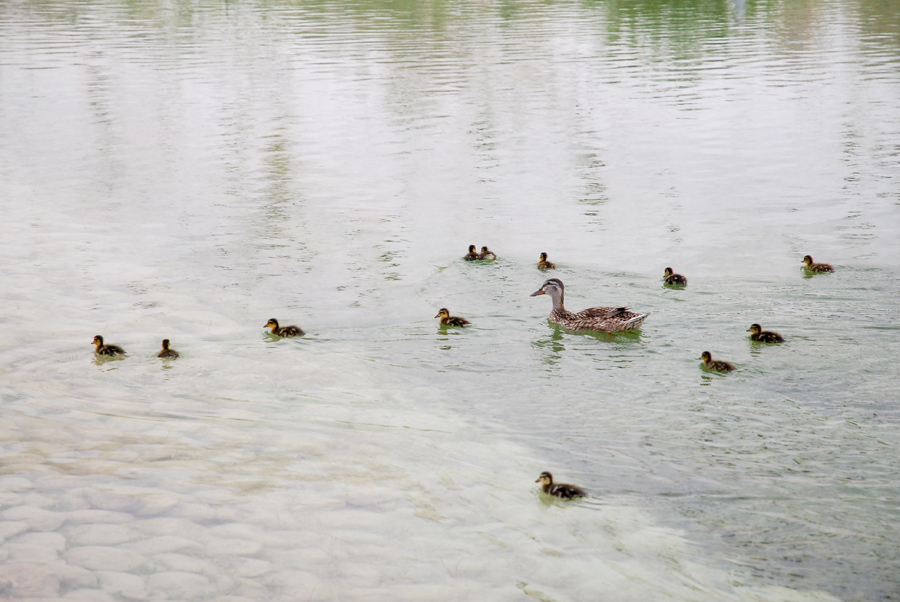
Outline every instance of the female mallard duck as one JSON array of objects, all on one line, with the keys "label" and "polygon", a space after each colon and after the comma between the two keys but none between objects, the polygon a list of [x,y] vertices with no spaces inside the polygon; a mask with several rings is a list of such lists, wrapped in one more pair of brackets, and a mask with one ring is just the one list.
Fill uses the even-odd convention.
[{"label": "female mallard duck", "polygon": [[687,286],[687,279],[682,275],[674,273],[671,267],[666,267],[664,271],[664,281],[666,285],[683,286]]},{"label": "female mallard duck", "polygon": [[266,327],[272,328],[271,333],[280,337],[288,337],[301,336],[305,334],[303,330],[296,326],[288,326],[280,327],[278,321],[273,318],[268,320]]},{"label": "female mallard duck", "polygon": [[802,261],[805,265],[805,269],[811,272],[835,272],[834,268],[830,264],[824,263],[815,263],[810,255],[805,255]]},{"label": "female mallard duck", "polygon": [[554,484],[552,474],[546,471],[541,473],[539,477],[535,482],[541,484],[542,491],[546,494],[565,499],[569,499],[579,497],[583,497],[587,495],[582,489],[577,486],[569,484]]},{"label": "female mallard duck", "polygon": [[449,310],[445,308],[441,308],[435,318],[440,318],[440,322],[442,326],[453,326],[464,327],[470,323],[467,319],[460,317],[455,317],[450,315]]},{"label": "female mallard duck", "polygon": [[747,331],[751,332],[750,339],[757,342],[770,343],[779,343],[784,342],[783,337],[778,333],[770,331],[763,331],[759,324],[753,323]]},{"label": "female mallard duck", "polygon": [[479,259],[479,255],[477,252],[475,245],[469,245],[468,252],[463,258],[467,261],[474,261]]},{"label": "female mallard duck", "polygon": [[712,359],[710,352],[704,351],[701,355],[700,359],[704,362],[704,364],[707,369],[721,372],[729,372],[735,370],[735,366],[727,361],[717,360]]},{"label": "female mallard duck", "polygon": [[481,260],[492,261],[497,259],[497,255],[489,250],[487,246],[482,246],[481,252],[478,256],[478,259]]},{"label": "female mallard duck", "polygon": [[553,278],[546,281],[539,290],[531,294],[531,297],[546,294],[551,295],[553,307],[548,320],[571,330],[591,330],[607,332],[613,332],[639,329],[646,318],[651,313],[639,314],[629,311],[624,307],[593,307],[574,314],[564,308],[564,285],[559,279]]},{"label": "female mallard duck", "polygon": [[555,264],[549,261],[548,257],[546,252],[541,252],[539,260],[537,266],[539,270],[545,271],[549,269],[554,269],[556,268]]},{"label": "female mallard duck", "polygon": [[114,356],[119,355],[123,355],[126,353],[123,348],[115,345],[105,345],[102,335],[96,335],[93,339],[93,343],[96,347],[95,353],[99,355]]},{"label": "female mallard duck", "polygon": [[179,358],[179,353],[175,350],[169,347],[170,342],[169,339],[162,339],[162,350],[158,353],[157,357],[162,358]]}]

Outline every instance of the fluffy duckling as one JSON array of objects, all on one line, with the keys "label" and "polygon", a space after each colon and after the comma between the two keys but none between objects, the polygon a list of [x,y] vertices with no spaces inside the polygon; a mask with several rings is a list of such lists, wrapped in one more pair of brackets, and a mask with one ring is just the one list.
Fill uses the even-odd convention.
[{"label": "fluffy duckling", "polygon": [[268,321],[265,327],[272,328],[271,333],[280,337],[288,337],[301,336],[305,334],[301,328],[292,325],[281,327],[276,319],[272,318],[268,320]]},{"label": "fluffy duckling", "polygon": [[805,265],[805,269],[811,272],[835,272],[834,268],[830,264],[824,263],[815,263],[810,255],[805,255],[802,261]]},{"label": "fluffy duckling", "polygon": [[639,329],[646,318],[651,313],[640,314],[630,311],[625,307],[595,307],[586,309],[576,313],[568,311],[564,306],[564,285],[559,279],[551,278],[546,281],[540,289],[531,294],[532,297],[546,294],[550,296],[553,304],[553,308],[549,316],[549,321],[574,331],[585,330],[594,330],[604,332],[614,332]]},{"label": "fluffy duckling", "polygon": [[546,471],[541,473],[539,477],[535,482],[541,484],[542,491],[546,494],[565,499],[569,499],[573,498],[586,496],[586,492],[577,486],[569,484],[554,484],[552,474]]},{"label": "fluffy duckling", "polygon": [[549,261],[548,257],[546,252],[541,252],[539,260],[537,266],[539,270],[545,271],[549,269],[554,269],[556,268],[555,264]]},{"label": "fluffy duckling", "polygon": [[158,353],[157,357],[162,358],[175,358],[179,357],[179,353],[175,350],[169,347],[170,342],[169,339],[162,339],[162,350]]},{"label": "fluffy duckling", "polygon": [[687,279],[682,275],[674,273],[671,267],[666,267],[664,271],[664,281],[666,285],[685,286],[687,285]]},{"label": "fluffy duckling", "polygon": [[750,339],[754,341],[766,343],[779,343],[784,342],[783,337],[778,333],[770,331],[763,331],[759,324],[753,323],[747,331],[751,332]]},{"label": "fluffy duckling", "polygon": [[105,344],[102,335],[96,335],[93,339],[93,343],[96,347],[95,353],[99,355],[113,356],[122,355],[126,353],[123,348],[115,345],[109,345]]},{"label": "fluffy duckling", "polygon": [[478,256],[478,259],[481,260],[492,261],[497,259],[497,255],[489,250],[487,246],[482,246],[481,252]]},{"label": "fluffy duckling", "polygon": [[440,318],[440,322],[442,326],[453,326],[464,327],[470,324],[470,322],[464,318],[451,316],[448,309],[444,308],[441,308],[435,318]]},{"label": "fluffy duckling", "polygon": [[717,360],[712,359],[710,352],[704,351],[701,355],[700,359],[704,362],[706,368],[712,370],[722,372],[729,372],[735,370],[735,366],[727,361]]},{"label": "fluffy duckling", "polygon": [[479,259],[479,255],[477,252],[475,245],[469,245],[468,252],[463,258],[467,261],[474,261]]}]

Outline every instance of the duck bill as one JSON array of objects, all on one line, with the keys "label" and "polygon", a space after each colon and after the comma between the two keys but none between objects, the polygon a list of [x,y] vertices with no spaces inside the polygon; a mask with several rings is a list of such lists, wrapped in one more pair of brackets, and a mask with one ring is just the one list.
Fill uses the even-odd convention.
[{"label": "duck bill", "polygon": [[545,293],[543,289],[543,288],[536,291],[530,295],[532,297],[542,295],[546,294]]},{"label": "duck bill", "polygon": [[540,482],[540,478],[536,480],[535,483],[539,483]]},{"label": "duck bill", "polygon": [[434,316],[434,318],[439,318],[441,317],[439,313],[438,315]]}]

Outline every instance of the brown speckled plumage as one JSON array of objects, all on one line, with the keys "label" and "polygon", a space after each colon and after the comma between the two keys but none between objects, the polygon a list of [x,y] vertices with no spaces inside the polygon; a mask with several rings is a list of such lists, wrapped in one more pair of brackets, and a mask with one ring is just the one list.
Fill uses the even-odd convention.
[{"label": "brown speckled plumage", "polygon": [[564,308],[564,285],[559,279],[553,278],[546,281],[538,291],[534,292],[531,296],[536,296],[546,294],[550,296],[553,302],[553,308],[549,317],[550,321],[571,330],[590,330],[606,332],[614,332],[639,329],[646,318],[651,313],[640,314],[630,311],[625,307],[593,307],[574,314]]}]

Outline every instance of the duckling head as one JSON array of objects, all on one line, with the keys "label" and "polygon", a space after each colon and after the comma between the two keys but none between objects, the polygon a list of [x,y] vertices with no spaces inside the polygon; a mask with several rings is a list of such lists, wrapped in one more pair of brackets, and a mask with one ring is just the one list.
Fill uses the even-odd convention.
[{"label": "duckling head", "polygon": [[806,266],[810,266],[813,262],[813,258],[809,255],[805,255],[802,261]]},{"label": "duckling head", "polygon": [[671,267],[666,267],[664,271],[664,277],[668,278],[668,277],[673,275],[674,273]]},{"label": "duckling head", "polygon": [[273,318],[269,319],[265,327],[272,328],[278,328],[279,324],[277,320]]},{"label": "duckling head", "polygon": [[542,262],[546,262],[548,258],[547,253],[545,252],[541,252],[539,261]]},{"label": "duckling head", "polygon": [[762,330],[760,325],[755,323],[751,325],[747,331],[755,334],[759,334]]},{"label": "duckling head", "polygon": [[169,349],[170,342],[169,339],[163,339],[162,342],[162,349],[165,350]]},{"label": "duckling head", "polygon": [[104,342],[103,337],[100,335],[96,335],[93,339],[92,344],[93,344],[99,347],[103,346]]},{"label": "duckling head", "polygon": [[481,250],[481,253],[484,254],[490,253],[490,252],[487,246],[483,246]]},{"label": "duckling head", "polygon": [[710,352],[706,351],[703,351],[701,355],[699,359],[700,359],[706,363],[710,362],[712,358]]},{"label": "duckling head", "polygon": [[543,485],[548,485],[553,483],[553,478],[551,473],[545,471],[540,474],[539,478],[534,483],[540,483]]},{"label": "duckling head", "polygon": [[470,253],[477,253],[476,245],[472,244],[470,246],[469,244],[468,251]]},{"label": "duckling head", "polygon": [[441,308],[435,318],[449,318],[450,316],[449,310],[446,308]]}]

